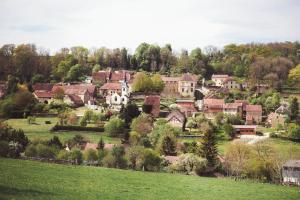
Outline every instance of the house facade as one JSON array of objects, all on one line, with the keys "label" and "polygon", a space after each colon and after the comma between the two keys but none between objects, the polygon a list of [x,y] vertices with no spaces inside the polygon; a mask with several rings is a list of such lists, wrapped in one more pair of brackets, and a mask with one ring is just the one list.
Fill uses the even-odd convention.
[{"label": "house facade", "polygon": [[223,109],[223,113],[226,114],[234,115],[242,117],[243,111],[243,104],[241,103],[226,103],[225,105],[224,103]]},{"label": "house facade", "polygon": [[214,118],[217,113],[222,112],[223,112],[224,99],[204,99],[203,102],[203,110],[205,117],[206,117],[210,119]]},{"label": "house facade", "polygon": [[212,80],[215,84],[217,86],[222,87],[225,80],[226,80],[230,77],[229,76],[225,74],[221,74],[219,75],[213,74],[212,76]]},{"label": "house facade", "polygon": [[262,106],[260,105],[246,105],[246,123],[247,125],[258,124],[262,122]]},{"label": "house facade", "polygon": [[175,127],[182,128],[180,129],[184,130],[186,121],[186,118],[184,114],[178,110],[173,110],[167,117],[166,119],[169,124]]},{"label": "house facade", "polygon": [[184,73],[178,83],[178,90],[180,95],[184,97],[194,97],[194,94],[197,83],[197,76],[193,75],[189,73],[186,73],[185,75]]}]

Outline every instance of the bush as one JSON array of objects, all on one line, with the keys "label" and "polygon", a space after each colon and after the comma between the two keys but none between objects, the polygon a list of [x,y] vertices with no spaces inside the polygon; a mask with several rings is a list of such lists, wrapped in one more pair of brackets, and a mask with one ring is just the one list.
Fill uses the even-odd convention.
[{"label": "bush", "polygon": [[33,116],[28,116],[27,119],[28,124],[34,124],[36,120],[37,119]]},{"label": "bush", "polygon": [[60,151],[59,152],[57,156],[57,159],[68,160],[70,159],[71,154],[72,153],[66,150],[62,150]]},{"label": "bush", "polygon": [[51,121],[45,121],[45,124],[51,124]]},{"label": "bush", "polygon": [[104,167],[112,168],[115,167],[116,163],[116,160],[114,156],[110,153],[109,153],[103,158],[102,162]]},{"label": "bush", "polygon": [[27,146],[25,150],[25,156],[30,157],[37,157],[37,152],[36,145],[31,144]]},{"label": "bush", "polygon": [[182,154],[179,158],[179,160],[170,166],[169,169],[172,172],[176,172],[188,174],[199,174],[197,175],[203,174],[206,172],[207,166],[207,160],[203,158],[199,157],[194,154],[190,153],[186,153],[188,154]]},{"label": "bush", "polygon": [[42,144],[38,144],[36,147],[37,157],[44,158],[55,158],[57,153],[57,149],[56,148],[47,146]]},{"label": "bush", "polygon": [[256,133],[257,136],[263,136],[264,134],[262,132],[258,131]]},{"label": "bush", "polygon": [[140,160],[139,159],[139,164],[138,164],[140,169],[144,169],[146,171],[159,171],[160,167],[161,159],[157,153],[151,149],[144,149],[143,153]]},{"label": "bush", "polygon": [[0,156],[3,157],[7,157],[9,153],[9,149],[10,151],[9,146],[9,145],[7,141],[4,141],[0,140]]},{"label": "bush", "polygon": [[90,127],[74,126],[68,126],[54,125],[56,126],[52,127],[50,131],[82,131],[99,132],[104,132],[104,128],[102,127]]},{"label": "bush", "polygon": [[97,151],[93,149],[88,149],[84,151],[83,156],[84,160],[85,160],[89,162],[97,161],[98,159]]},{"label": "bush", "polygon": [[271,132],[269,136],[272,138],[278,138],[278,135],[276,133],[272,132]]},{"label": "bush", "polygon": [[76,163],[74,164],[80,165],[82,162],[82,157],[83,157],[81,152],[80,150],[75,148],[75,149],[72,150],[70,154],[70,159]]}]

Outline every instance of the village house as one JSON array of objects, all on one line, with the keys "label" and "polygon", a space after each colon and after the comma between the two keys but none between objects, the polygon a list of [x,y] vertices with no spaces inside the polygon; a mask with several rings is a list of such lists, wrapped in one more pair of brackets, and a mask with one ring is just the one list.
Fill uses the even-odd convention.
[{"label": "village house", "polygon": [[100,95],[104,97],[106,97],[108,95],[113,95],[115,93],[121,93],[122,87],[121,83],[117,82],[119,83],[106,83],[102,86],[100,87],[99,92],[100,90]]},{"label": "village house", "polygon": [[217,86],[222,87],[225,80],[226,80],[230,77],[229,76],[225,74],[219,75],[213,74],[212,76],[212,80],[215,84]]},{"label": "village house", "polygon": [[285,122],[288,117],[289,110],[287,105],[282,105],[276,109],[275,112],[271,112],[268,116],[267,121],[268,125],[269,125],[274,128],[278,127],[280,124],[280,126],[284,126],[285,124]]},{"label": "village house", "polygon": [[176,102],[176,104],[182,113],[184,113],[186,117],[190,117],[194,114],[193,113],[197,112],[195,105],[195,101],[192,99],[177,99]]},{"label": "village house", "polygon": [[228,77],[223,83],[221,87],[224,87],[228,89],[237,89],[239,90],[247,88],[247,84],[246,82],[240,83],[237,81],[232,77]]},{"label": "village house", "polygon": [[184,73],[178,83],[178,90],[181,96],[186,97],[194,97],[194,94],[197,83],[197,76],[189,73]]},{"label": "village house", "polygon": [[223,113],[226,114],[234,115],[242,117],[243,111],[243,104],[241,103],[225,103],[223,107]]},{"label": "village house", "polygon": [[290,160],[283,164],[282,171],[283,183],[287,184],[300,185],[300,160]]},{"label": "village house", "polygon": [[258,124],[262,122],[262,106],[260,105],[246,105],[246,123],[247,125]]},{"label": "village house", "polygon": [[158,95],[149,95],[151,96],[146,96],[144,101],[144,105],[150,105],[151,107],[151,113],[153,116],[154,117],[158,117],[160,112],[160,96]]},{"label": "village house", "polygon": [[53,102],[53,96],[51,91],[41,90],[37,90],[33,92],[34,97],[41,103],[45,103],[46,104],[51,103],[52,100]]},{"label": "village house", "polygon": [[254,135],[256,134],[256,130],[257,126],[255,125],[232,125],[234,129],[234,131],[236,134],[243,135]]},{"label": "village house", "polygon": [[178,88],[178,83],[180,79],[180,77],[175,77],[161,76],[162,80],[164,83],[165,84],[164,89],[161,94],[165,97],[177,97],[179,95]]},{"label": "village house", "polygon": [[182,128],[180,129],[184,130],[186,121],[186,118],[184,114],[178,110],[173,110],[167,117],[166,119],[169,124],[175,127]]},{"label": "village house", "polygon": [[133,78],[134,74],[134,72],[126,70],[114,71],[108,70],[110,71],[102,71],[94,72],[92,75],[92,82],[95,84],[103,85],[105,83],[117,83],[121,81],[129,83]]},{"label": "village house", "polygon": [[[106,95],[106,102],[110,107],[111,108],[115,110],[120,110],[122,105],[127,105],[127,104],[129,101],[129,94],[130,96],[128,84],[126,82],[122,82],[121,84],[120,82],[121,88],[121,93],[118,89],[118,91],[111,94]],[[106,83],[109,84],[111,83]],[[114,82],[113,84],[115,84]]]},{"label": "village house", "polygon": [[189,73],[185,73],[180,77],[174,77],[162,76],[162,79],[165,85],[164,89],[162,93],[162,96],[169,97],[180,97],[178,96],[187,97],[194,97],[194,93],[197,85],[198,77],[195,75]]},{"label": "village house", "polygon": [[215,115],[220,112],[223,112],[224,99],[204,99],[203,104],[203,110],[205,117],[209,118],[210,119],[214,118]]},{"label": "village house", "polygon": [[94,99],[96,88],[94,85],[90,84],[76,84],[72,85],[54,85],[52,89],[52,94],[59,88],[61,88],[64,92],[64,102],[72,106],[78,107],[81,106],[86,105],[90,105],[92,101],[93,103],[94,101]]}]

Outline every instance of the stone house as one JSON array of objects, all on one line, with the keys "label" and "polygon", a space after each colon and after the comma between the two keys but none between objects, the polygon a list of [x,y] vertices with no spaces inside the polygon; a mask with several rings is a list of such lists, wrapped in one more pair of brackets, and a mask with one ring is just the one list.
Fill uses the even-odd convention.
[{"label": "stone house", "polygon": [[226,80],[230,77],[228,75],[224,74],[216,75],[218,74],[213,74],[212,76],[212,80],[215,84],[217,86],[222,87],[225,80]]},{"label": "stone house", "polygon": [[175,127],[182,128],[180,129],[184,130],[186,122],[186,118],[184,114],[178,110],[173,110],[167,117],[166,119],[169,124]]},{"label": "stone house", "polygon": [[33,92],[34,97],[41,103],[45,103],[46,104],[51,103],[52,100],[53,102],[53,96],[51,91],[41,90],[37,90]]},{"label": "stone house", "polygon": [[180,77],[175,77],[161,76],[162,80],[164,83],[165,84],[164,89],[161,94],[166,97],[175,97],[179,95],[178,88],[178,83],[180,79]]},{"label": "stone house", "polygon": [[149,95],[151,96],[146,96],[144,102],[145,105],[151,105],[152,108],[151,113],[153,116],[154,117],[158,117],[160,112],[160,96],[158,95]]},{"label": "stone house", "polygon": [[189,73],[184,73],[186,74],[183,74],[178,83],[178,90],[180,95],[184,97],[194,97],[194,94],[197,83],[197,76]]},{"label": "stone house", "polygon": [[258,124],[262,122],[262,106],[260,105],[246,105],[246,124],[249,125],[254,124]]},{"label": "stone house", "polygon": [[223,107],[223,113],[226,114],[234,115],[242,117],[243,111],[243,104],[241,103],[225,103]]},{"label": "stone house", "polygon": [[224,99],[204,99],[203,102],[203,110],[205,117],[206,117],[210,119],[214,118],[215,115],[220,112],[223,112]]}]

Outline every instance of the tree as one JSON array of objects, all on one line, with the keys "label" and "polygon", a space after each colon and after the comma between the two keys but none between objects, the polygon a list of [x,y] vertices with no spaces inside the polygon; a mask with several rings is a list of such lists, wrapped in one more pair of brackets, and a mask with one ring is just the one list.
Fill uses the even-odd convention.
[{"label": "tree", "polygon": [[8,75],[7,81],[6,85],[7,83],[7,92],[8,94],[12,94],[16,92],[17,92],[18,88],[19,79],[16,77],[12,75]]},{"label": "tree", "polygon": [[223,129],[226,135],[228,135],[232,140],[235,136],[235,134],[234,129],[232,125],[228,123],[226,123],[223,125]]},{"label": "tree", "polygon": [[287,133],[288,137],[298,139],[300,139],[300,126],[294,123],[289,123],[287,127]]},{"label": "tree", "polygon": [[121,109],[119,116],[119,117],[125,121],[126,125],[128,125],[129,127],[129,125],[132,121],[132,120],[140,115],[140,112],[137,105],[133,103],[131,103],[127,104],[123,109]]},{"label": "tree", "polygon": [[46,82],[45,81],[45,77],[41,74],[35,74],[31,79],[31,84],[40,83]]},{"label": "tree", "polygon": [[121,119],[117,117],[114,117],[109,120],[109,121],[105,126],[105,131],[112,137],[123,136],[125,132],[126,131],[128,131],[125,128],[125,124],[124,120],[121,120]]},{"label": "tree", "polygon": [[293,120],[297,121],[299,114],[299,106],[298,99],[295,97],[293,97],[290,102],[290,107],[289,105],[290,111],[290,119]]},{"label": "tree", "polygon": [[70,159],[75,162],[75,164],[79,165],[83,162],[82,161],[83,156],[80,150],[75,148],[75,150],[74,148],[71,152]]},{"label": "tree", "polygon": [[139,72],[135,75],[132,87],[133,91],[138,92],[149,92],[153,90],[153,84],[151,78],[143,72]]},{"label": "tree", "polygon": [[104,150],[105,144],[102,137],[101,136],[99,143],[98,141],[98,146],[96,147],[100,150]]},{"label": "tree", "polygon": [[175,156],[177,154],[176,151],[176,147],[177,143],[175,135],[171,134],[166,134],[162,136],[158,145],[158,149],[159,151],[162,155],[166,155]]},{"label": "tree", "polygon": [[84,160],[88,161],[89,162],[93,162],[98,160],[98,158],[97,151],[93,149],[88,149],[84,151],[83,156]]},{"label": "tree", "polygon": [[63,145],[62,144],[57,136],[53,136],[52,140],[51,138],[50,141],[48,143],[49,146],[53,146],[57,148],[58,149],[62,149]]},{"label": "tree", "polygon": [[133,120],[131,126],[131,131],[135,131],[136,132],[143,137],[144,136],[145,136],[151,132],[153,128],[153,117],[152,119],[151,115],[143,114]]},{"label": "tree", "polygon": [[165,84],[164,84],[163,80],[162,80],[160,75],[158,74],[156,74],[151,77],[153,90],[156,92],[160,92],[159,93],[163,91],[164,87]]},{"label": "tree", "polygon": [[87,72],[87,70],[82,66],[78,64],[77,64],[73,66],[72,66],[68,72],[66,77],[65,80],[66,81],[72,82],[73,81],[80,81],[84,79],[84,76]]},{"label": "tree", "polygon": [[217,149],[217,138],[212,126],[207,122],[203,122],[201,126],[201,130],[204,135],[203,136],[201,143],[201,154],[207,159],[209,168],[210,167],[215,167],[216,165],[218,152]]},{"label": "tree", "polygon": [[92,71],[93,73],[97,72],[101,70],[101,66],[99,64],[95,64],[97,65],[94,65]]},{"label": "tree", "polygon": [[299,64],[294,68],[293,68],[289,71],[289,75],[288,76],[289,80],[295,84],[300,83],[300,64]]},{"label": "tree", "polygon": [[125,151],[125,150],[123,146],[114,146],[112,149],[112,155],[115,159],[115,166],[116,168],[120,168],[122,169],[127,167],[127,162],[125,158],[124,159]]}]

